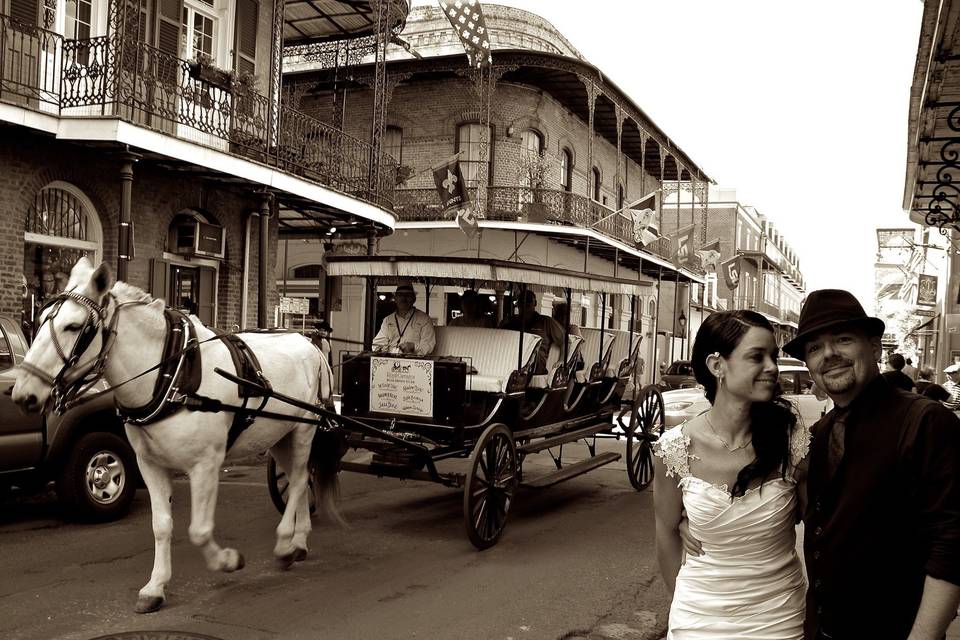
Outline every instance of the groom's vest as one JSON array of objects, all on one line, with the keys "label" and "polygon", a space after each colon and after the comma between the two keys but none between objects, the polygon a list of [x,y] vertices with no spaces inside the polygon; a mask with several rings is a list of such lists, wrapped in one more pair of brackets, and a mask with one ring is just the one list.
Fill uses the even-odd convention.
[{"label": "groom's vest", "polygon": [[829,435],[836,410],[830,412],[814,426],[807,487],[808,503],[804,519],[804,551],[809,583],[807,601],[806,638],[814,638],[818,629],[838,638],[906,638],[913,622],[923,588],[928,545],[922,538],[917,488],[912,480],[918,476],[903,448],[906,435],[915,429],[922,415],[939,404],[893,387],[878,375],[852,404],[847,420],[844,455],[832,476],[827,466]]}]

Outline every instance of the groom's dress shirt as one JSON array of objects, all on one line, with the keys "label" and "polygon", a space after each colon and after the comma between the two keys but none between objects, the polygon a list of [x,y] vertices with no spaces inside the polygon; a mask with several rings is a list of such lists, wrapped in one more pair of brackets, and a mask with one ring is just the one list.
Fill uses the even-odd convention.
[{"label": "groom's dress shirt", "polygon": [[895,388],[879,375],[848,407],[834,409],[814,426],[808,478],[808,504],[804,519],[804,552],[809,583],[805,629],[807,639],[815,638],[818,631],[835,638],[906,639],[915,618],[927,574],[960,586],[960,419],[938,403]]}]

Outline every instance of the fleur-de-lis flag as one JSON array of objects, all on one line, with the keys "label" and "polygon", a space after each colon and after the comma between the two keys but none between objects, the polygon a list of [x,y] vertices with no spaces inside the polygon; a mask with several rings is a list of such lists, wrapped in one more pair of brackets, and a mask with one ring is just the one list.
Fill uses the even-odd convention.
[{"label": "fleur-de-lis flag", "polygon": [[457,224],[468,237],[473,238],[479,228],[479,224],[465,184],[459,163],[459,153],[432,167],[435,184],[437,189],[444,212],[455,210]]},{"label": "fleur-de-lis flag", "polygon": [[439,4],[462,42],[471,67],[483,67],[491,64],[492,60],[489,36],[479,0],[439,0]]}]

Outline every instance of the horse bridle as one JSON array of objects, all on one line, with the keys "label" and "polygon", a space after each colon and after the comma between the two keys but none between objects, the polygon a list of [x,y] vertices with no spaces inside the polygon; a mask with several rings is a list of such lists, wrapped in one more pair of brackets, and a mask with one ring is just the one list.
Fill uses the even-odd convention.
[{"label": "horse bridle", "polygon": [[[54,297],[40,311],[41,321],[37,328],[36,335],[45,323],[50,322],[50,336],[58,356],[63,364],[59,372],[54,376],[26,361],[20,362],[20,368],[33,375],[51,387],[51,395],[56,412],[62,413],[70,400],[86,392],[102,378],[109,353],[112,347],[118,315],[119,306],[108,320],[109,309],[114,297],[112,293],[107,293],[106,303],[101,305],[91,298],[69,290]],[[66,301],[74,301],[86,310],[86,316],[76,341],[69,355],[66,354],[52,322]],[[102,347],[90,368],[78,378],[68,382],[66,378],[69,371],[76,365],[92,343],[98,332],[102,335]]]}]

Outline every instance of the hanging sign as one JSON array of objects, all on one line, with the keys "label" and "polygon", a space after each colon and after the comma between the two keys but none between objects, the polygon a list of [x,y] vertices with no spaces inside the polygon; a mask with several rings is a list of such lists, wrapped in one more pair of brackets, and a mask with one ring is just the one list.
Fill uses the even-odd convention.
[{"label": "hanging sign", "polygon": [[936,304],[938,277],[934,275],[919,274],[918,278],[917,303],[919,305],[935,306]]},{"label": "hanging sign", "polygon": [[372,357],[370,361],[370,390],[369,407],[372,412],[388,413],[429,418],[433,417],[433,396],[434,362],[430,360],[421,360],[405,358]]}]

